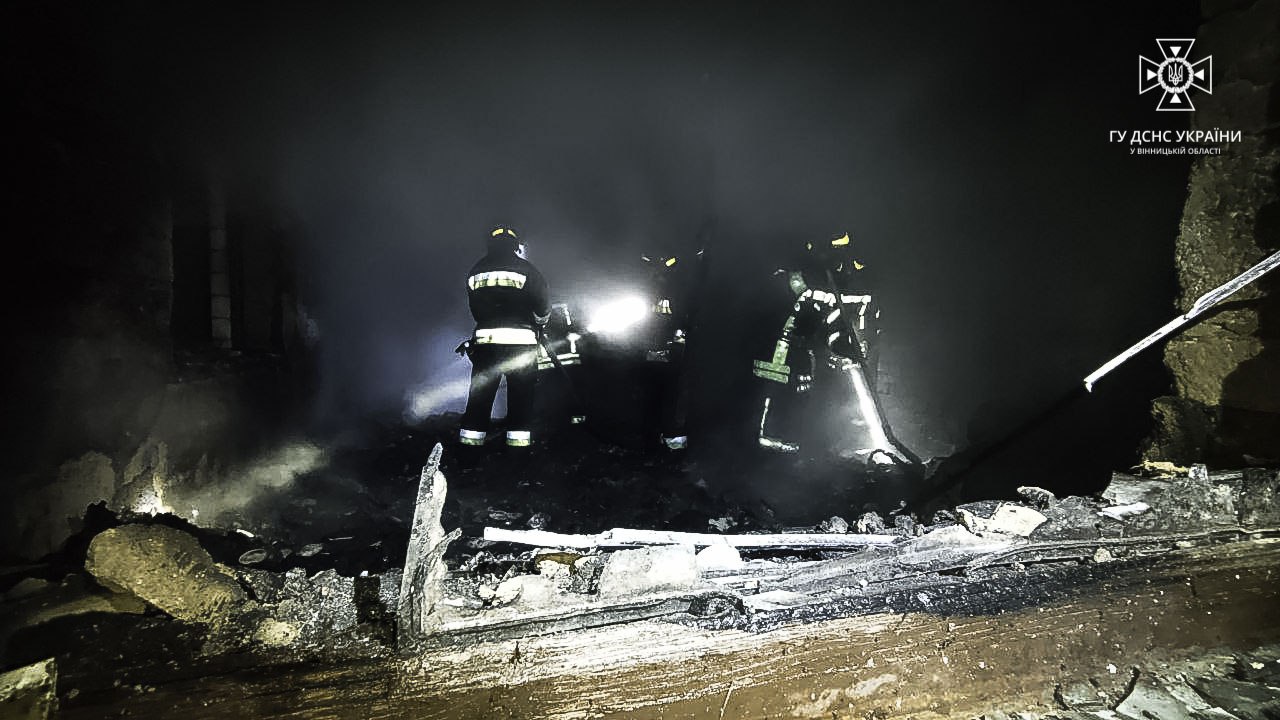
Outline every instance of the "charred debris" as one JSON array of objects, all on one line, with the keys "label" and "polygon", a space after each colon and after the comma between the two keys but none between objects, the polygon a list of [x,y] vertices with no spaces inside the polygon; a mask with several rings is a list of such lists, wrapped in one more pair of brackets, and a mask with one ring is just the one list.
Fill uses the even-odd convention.
[{"label": "charred debris", "polygon": [[[51,581],[49,566],[8,569],[3,640],[7,665],[54,657],[46,670],[85,682],[108,655],[136,677],[167,678],[217,667],[413,656],[484,642],[499,642],[648,621],[718,631],[762,633],[801,624],[882,613],[974,616],[1051,603],[1115,577],[1195,551],[1241,541],[1268,542],[1280,535],[1279,473],[1259,468],[1225,471],[1152,462],[1113,476],[1106,489],[1094,497],[1059,497],[1039,487],[1019,488],[1020,500],[964,503],[920,518],[909,514],[834,516],[814,527],[748,527],[746,532],[733,517],[706,517],[703,532],[617,528],[592,533],[553,532],[544,512],[488,508],[489,526],[463,534],[454,512],[446,512],[449,491],[438,444],[417,477],[417,493],[403,565],[353,572],[317,568],[334,549],[318,542],[291,549],[243,530],[217,534],[159,516],[136,515],[91,536],[83,550],[83,570]],[[102,643],[134,638],[127,646]]]}]

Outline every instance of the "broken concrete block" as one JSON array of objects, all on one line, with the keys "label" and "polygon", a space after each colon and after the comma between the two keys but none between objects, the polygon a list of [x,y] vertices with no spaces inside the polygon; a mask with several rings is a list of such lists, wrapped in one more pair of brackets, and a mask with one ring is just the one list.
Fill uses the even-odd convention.
[{"label": "broken concrete block", "polygon": [[56,709],[56,684],[57,672],[55,660],[51,658],[0,674],[0,716],[8,720],[46,720],[51,717]]},{"label": "broken concrete block", "polygon": [[737,522],[731,517],[725,517],[708,519],[708,525],[722,532],[726,532],[731,528],[737,525]]},{"label": "broken concrete block", "polygon": [[1041,509],[1046,508],[1057,499],[1054,493],[1045,489],[1033,486],[1021,486],[1016,489],[1017,493],[1027,500],[1031,504]]},{"label": "broken concrete block", "polygon": [[107,530],[94,537],[89,546],[85,564],[86,570],[103,585],[114,590],[133,594],[178,619],[198,623],[213,623],[226,618],[236,604],[247,598],[232,573],[216,563],[193,536],[179,530],[159,525],[131,524]]},{"label": "broken concrete block", "polygon": [[443,581],[447,574],[443,556],[449,544],[461,534],[459,528],[447,534],[440,522],[447,491],[445,476],[438,470],[443,448],[437,443],[421,473],[418,492],[397,607],[398,641],[402,647],[407,647],[433,633],[441,621],[435,609],[444,594]]},{"label": "broken concrete block", "polygon": [[1047,521],[1046,516],[1034,509],[1019,505],[1005,503],[999,505],[990,517],[980,517],[964,509],[958,509],[961,524],[967,529],[975,533],[991,532],[1024,537],[1028,537],[1038,527]]},{"label": "broken concrete block", "polygon": [[909,538],[915,536],[919,533],[920,528],[914,517],[909,515],[896,515],[894,518],[894,528]]},{"label": "broken concrete block", "polygon": [[552,567],[545,572],[542,569],[542,563],[550,563],[562,566],[566,568],[571,569],[578,560],[585,556],[581,553],[553,550],[542,550],[534,552],[533,562],[534,566],[545,575],[549,572],[554,574],[557,571]]},{"label": "broken concrete block", "polygon": [[550,578],[540,575],[519,575],[503,581],[495,588],[491,604],[498,606],[515,604],[530,609],[543,608],[554,604],[558,593],[554,581]]},{"label": "broken concrete block", "polygon": [[1037,540],[1094,540],[1103,536],[1102,519],[1098,516],[1096,502],[1083,498],[1070,496],[1052,503],[1040,511],[1046,518],[1046,522],[1035,529],[1030,537]]},{"label": "broken concrete block", "polygon": [[876,534],[884,532],[886,526],[883,519],[876,512],[868,512],[860,516],[856,523],[856,531],[861,534]]},{"label": "broken concrete block", "polygon": [[836,533],[841,534],[849,532],[849,523],[839,516],[833,516],[818,525],[817,530],[821,533]]},{"label": "broken concrete block", "polygon": [[691,588],[698,582],[698,569],[693,547],[684,545],[668,545],[616,551],[610,555],[599,578],[599,593],[602,598],[616,598],[655,592],[683,590]]},{"label": "broken concrete block", "polygon": [[743,562],[739,550],[727,544],[722,545],[710,545],[698,552],[695,557],[697,566],[700,571],[721,570],[730,570],[739,568]]},{"label": "broken concrete block", "polygon": [[572,560],[566,562],[548,555],[534,557],[534,566],[537,570],[539,575],[548,579],[559,589],[567,589],[571,583],[572,577]]}]

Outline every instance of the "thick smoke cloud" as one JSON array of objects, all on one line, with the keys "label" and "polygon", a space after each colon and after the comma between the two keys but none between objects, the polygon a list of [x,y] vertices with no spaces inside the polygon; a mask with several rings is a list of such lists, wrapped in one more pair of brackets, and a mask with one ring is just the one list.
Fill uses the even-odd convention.
[{"label": "thick smoke cloud", "polygon": [[[1135,54],[1152,51],[1154,37],[1190,36],[1196,21],[1195,3],[1095,4],[761,4],[533,4],[320,11],[310,4],[218,5],[112,16],[110,22],[154,30],[155,46],[103,49],[123,78],[147,69],[162,89],[157,123],[195,158],[216,157],[229,181],[267,192],[305,226],[305,293],[322,327],[322,415],[399,409],[408,388],[457,382],[468,368],[450,350],[470,330],[460,280],[494,223],[523,229],[533,258],[561,298],[597,295],[625,282],[637,254],[658,244],[692,245],[701,232],[712,266],[706,326],[717,340],[743,335],[772,264],[790,243],[847,229],[862,246],[890,320],[886,357],[909,388],[906,413],[934,416],[941,445],[962,444],[976,414],[997,425],[1165,320],[1173,293],[1170,254],[1185,183],[1185,160],[1134,157],[1107,142],[1107,130],[1185,125],[1183,117],[1158,117],[1130,78]],[[1159,390],[1159,373],[1150,373],[1137,395]],[[726,356],[715,360],[746,365],[750,358]],[[1127,412],[1141,414],[1141,400],[1129,399]]]}]

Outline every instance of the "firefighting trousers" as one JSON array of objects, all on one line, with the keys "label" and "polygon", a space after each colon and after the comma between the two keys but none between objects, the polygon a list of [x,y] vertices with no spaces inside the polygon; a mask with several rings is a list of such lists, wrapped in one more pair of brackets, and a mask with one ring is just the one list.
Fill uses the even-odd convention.
[{"label": "firefighting trousers", "polygon": [[685,428],[687,411],[688,379],[683,362],[646,362],[641,370],[641,380],[643,395],[643,424],[649,428],[657,427],[660,431],[662,443],[669,449],[680,450],[685,448],[688,441]]},{"label": "firefighting trousers", "polygon": [[487,437],[492,409],[501,379],[505,376],[507,380],[507,393],[506,440],[508,445],[518,447],[529,446],[531,439],[530,426],[533,418],[536,381],[537,345],[476,344],[471,351],[472,372],[467,406],[462,419],[460,439],[463,444],[482,445]]}]

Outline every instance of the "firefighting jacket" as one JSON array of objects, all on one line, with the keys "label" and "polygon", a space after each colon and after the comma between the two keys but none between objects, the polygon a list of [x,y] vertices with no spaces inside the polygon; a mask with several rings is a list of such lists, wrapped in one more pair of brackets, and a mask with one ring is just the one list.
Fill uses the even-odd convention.
[{"label": "firefighting jacket", "polygon": [[532,345],[536,343],[536,329],[547,321],[550,312],[547,283],[536,267],[526,260],[510,252],[491,252],[482,258],[471,268],[467,281],[469,306],[476,323],[474,342],[479,343]]},{"label": "firefighting jacket", "polygon": [[[868,314],[878,315],[878,310],[872,310],[872,296],[863,291],[849,289],[842,286],[837,289],[830,288],[826,278],[820,279],[818,287],[811,287],[809,278],[799,271],[787,272],[787,281],[795,301],[778,336],[771,359],[754,361],[753,373],[759,378],[784,384],[795,381],[805,386],[812,376],[812,355],[815,350],[861,362],[867,349],[865,338]],[[795,355],[797,350],[805,356],[797,368]],[[841,317],[847,310],[855,315],[849,319]],[[798,376],[792,377],[793,369],[797,370]]]},{"label": "firefighting jacket", "polygon": [[691,307],[691,290],[688,286],[689,279],[682,274],[665,270],[651,279],[649,316],[640,329],[640,343],[643,347],[646,361],[677,362],[682,358],[688,327],[692,318]]}]

